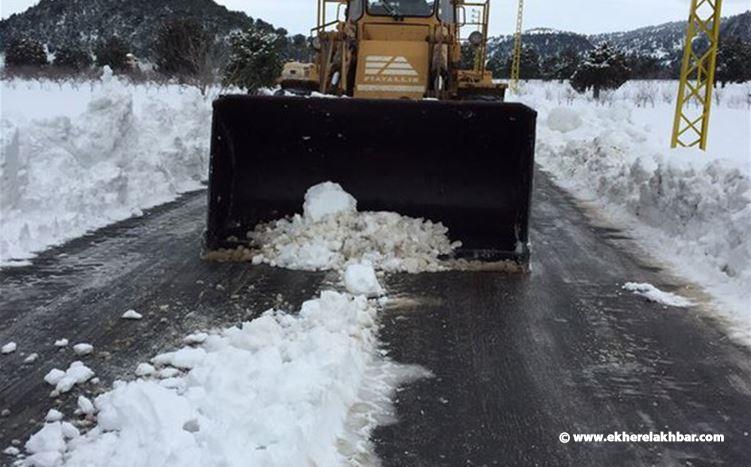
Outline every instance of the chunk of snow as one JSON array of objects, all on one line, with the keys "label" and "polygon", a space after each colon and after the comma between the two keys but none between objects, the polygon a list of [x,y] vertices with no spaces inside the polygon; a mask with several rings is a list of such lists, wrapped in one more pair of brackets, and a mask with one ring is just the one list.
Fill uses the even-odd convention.
[{"label": "chunk of snow", "polygon": [[63,338],[61,339],[57,340],[54,342],[54,346],[59,347],[64,347],[68,346],[69,342],[69,340],[65,338]]},{"label": "chunk of snow", "polygon": [[32,363],[37,360],[39,356],[38,353],[31,353],[24,359],[24,363]]},{"label": "chunk of snow", "polygon": [[552,130],[558,131],[562,133],[567,133],[575,130],[582,126],[582,119],[576,111],[570,108],[562,107],[558,107],[551,110],[548,115],[547,122],[548,127]]},{"label": "chunk of snow", "polygon": [[135,371],[135,374],[140,377],[153,375],[156,371],[156,369],[151,364],[147,363],[139,363]]},{"label": "chunk of snow", "polygon": [[135,320],[139,320],[143,318],[143,315],[139,313],[132,309],[128,309],[122,316],[123,319]]},{"label": "chunk of snow", "polygon": [[66,372],[57,368],[53,368],[45,375],[44,379],[47,383],[51,385],[55,385],[65,376]]},{"label": "chunk of snow", "polygon": [[9,354],[15,352],[17,349],[17,344],[14,342],[10,342],[4,345],[3,345],[0,351],[1,354]]},{"label": "chunk of snow", "polygon": [[61,430],[64,438],[69,439],[74,439],[80,436],[80,432],[78,430],[74,425],[69,422],[61,422]]},{"label": "chunk of snow", "polygon": [[204,343],[208,337],[208,334],[203,332],[197,332],[187,336],[183,339],[183,343],[187,345],[200,344]]},{"label": "chunk of snow", "polygon": [[179,375],[180,375],[180,371],[176,368],[165,368],[160,370],[157,374],[158,378],[164,379],[173,378]]},{"label": "chunk of snow", "polygon": [[55,409],[50,409],[47,413],[45,417],[45,421],[48,422],[54,422],[59,421],[63,419],[64,415],[63,413]]},{"label": "chunk of snow", "polygon": [[32,454],[36,454],[55,453],[61,455],[66,449],[66,443],[63,434],[62,425],[59,421],[46,424],[43,428],[31,436],[29,440],[25,443],[25,447],[28,452]]},{"label": "chunk of snow", "polygon": [[190,369],[201,363],[201,361],[206,357],[206,351],[201,348],[185,347],[177,351],[165,353],[152,358],[152,363],[159,365],[170,365],[179,368],[186,369]]},{"label": "chunk of snow", "polygon": [[87,381],[94,376],[94,372],[79,361],[74,361],[66,371],[55,369],[51,370],[44,378],[47,383],[55,386],[55,390],[59,393],[64,393],[69,391],[77,384],[81,384]]},{"label": "chunk of snow", "polygon": [[345,191],[338,183],[328,182],[324,182],[309,188],[306,192],[303,207],[305,218],[311,221],[316,222],[320,221],[329,216],[348,213],[351,214],[356,212],[357,202],[354,197]]},{"label": "chunk of snow", "polygon": [[369,298],[377,297],[384,294],[383,289],[379,283],[374,269],[372,265],[368,263],[363,263],[359,264],[352,264],[346,267],[343,277],[346,289],[351,293],[355,295],[363,295]]},{"label": "chunk of snow", "polygon": [[13,446],[9,446],[3,450],[3,453],[10,456],[16,456],[20,454],[20,450],[17,448]]},{"label": "chunk of snow", "polygon": [[94,348],[92,344],[85,343],[74,344],[73,349],[76,354],[80,356],[88,355],[92,353]]},{"label": "chunk of snow", "polygon": [[91,415],[95,413],[95,409],[94,405],[91,400],[81,394],[78,398],[77,403],[79,409],[82,413],[87,415]]},{"label": "chunk of snow", "polygon": [[640,283],[628,282],[621,287],[626,290],[631,291],[646,298],[650,301],[669,306],[678,307],[689,307],[694,304],[692,301],[675,294],[663,291],[648,283]]}]

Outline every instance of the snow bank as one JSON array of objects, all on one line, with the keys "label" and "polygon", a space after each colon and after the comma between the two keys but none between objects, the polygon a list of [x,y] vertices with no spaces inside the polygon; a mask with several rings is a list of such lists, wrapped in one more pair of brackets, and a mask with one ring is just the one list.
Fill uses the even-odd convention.
[{"label": "snow bank", "polygon": [[[97,426],[82,436],[66,436],[62,424],[57,420],[48,424],[26,443],[30,465],[100,466],[167,465],[194,466],[217,465],[237,466],[343,465],[349,462],[343,451],[355,455],[364,447],[352,445],[350,451],[340,449],[348,437],[347,421],[354,411],[367,402],[362,399],[363,390],[376,391],[378,398],[387,400],[393,385],[373,384],[368,375],[388,364],[377,351],[376,307],[363,296],[355,297],[331,291],[323,291],[318,298],[305,302],[297,315],[271,309],[259,318],[208,336],[200,347],[188,347],[153,358],[156,366],[175,365],[190,370],[166,381],[148,378],[116,383],[113,390],[97,397],[92,408],[82,402],[88,414],[96,413]],[[358,436],[365,439],[377,422],[363,412]],[[141,364],[138,373],[151,374]]]},{"label": "snow bank", "polygon": [[675,294],[663,291],[648,283],[641,283],[627,282],[622,288],[644,297],[651,301],[668,306],[679,307],[688,307],[693,305],[692,301]]},{"label": "snow bank", "polygon": [[[200,188],[207,174],[210,125],[210,100],[193,89],[154,88],[124,84],[106,73],[101,84],[89,87],[66,84],[47,90],[30,88],[16,81],[0,81],[3,99],[0,115],[0,199],[0,264],[13,264],[13,259],[26,259],[45,248],[82,235],[89,231],[141,213],[145,209],[174,199],[178,194]],[[86,108],[73,115],[71,109],[79,109],[83,102]]]},{"label": "snow bank", "polygon": [[593,204],[610,220],[625,227],[657,258],[673,266],[677,273],[701,285],[715,297],[720,311],[742,324],[740,332],[751,338],[751,309],[748,305],[748,292],[751,288],[751,194],[751,115],[748,98],[751,85],[736,85],[720,90],[713,109],[708,152],[692,149],[669,150],[669,143],[677,83],[631,82],[615,93],[607,93],[600,104],[576,94],[566,84],[548,83],[527,83],[519,99],[540,111],[537,159],[544,170],[552,175],[559,184],[580,198]]}]

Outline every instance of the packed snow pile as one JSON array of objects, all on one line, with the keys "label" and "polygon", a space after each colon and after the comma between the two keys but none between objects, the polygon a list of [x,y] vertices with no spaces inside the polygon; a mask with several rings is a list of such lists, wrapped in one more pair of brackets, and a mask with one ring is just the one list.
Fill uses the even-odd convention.
[{"label": "packed snow pile", "polygon": [[[207,176],[210,123],[210,99],[191,89],[156,89],[122,83],[106,72],[100,84],[79,88],[69,84],[47,91],[25,89],[24,83],[1,81],[3,99],[0,117],[0,195],[0,265],[32,257],[34,252],[82,235],[93,229],[140,214],[141,210],[172,200],[180,193],[201,188],[201,182]],[[87,102],[85,109],[72,116],[68,107],[79,108],[79,101]],[[58,107],[53,103],[65,98]]]},{"label": "packed snow pile", "polygon": [[[340,448],[350,440],[365,441],[377,422],[364,407],[388,399],[394,386],[386,383],[380,374],[379,385],[368,379],[389,365],[377,350],[376,305],[362,296],[355,296],[326,290],[316,298],[305,302],[297,315],[271,309],[255,320],[206,336],[200,347],[188,347],[155,357],[151,363],[138,366],[143,377],[131,382],[117,382],[112,390],[97,397],[89,410],[97,419],[96,427],[81,435],[72,425],[55,418],[26,443],[27,465],[50,466],[129,466],[169,465],[192,466],[220,465],[233,466],[345,465],[366,448],[355,443],[345,450]],[[346,422],[358,409],[362,412],[357,434],[350,433]],[[169,378],[161,379],[154,372],[159,369],[173,369]],[[402,377],[408,378],[412,369],[402,366]],[[376,391],[365,400],[362,396],[367,391]],[[152,371],[143,371],[147,364]]]},{"label": "packed snow pile", "polygon": [[388,271],[420,272],[441,270],[440,256],[449,255],[461,242],[451,242],[448,237],[448,229],[440,223],[434,223],[429,220],[411,218],[391,212],[357,212],[355,199],[336,183],[326,182],[310,188],[306,193],[303,214],[257,226],[248,236],[254,248],[242,253],[256,264],[265,263],[286,268],[308,270],[342,269],[351,264],[367,262],[377,269]]},{"label": "packed snow pile", "polygon": [[648,300],[657,303],[668,306],[679,307],[688,307],[693,305],[692,301],[678,295],[668,292],[663,291],[649,283],[641,283],[627,282],[622,288],[644,297]]},{"label": "packed snow pile", "polygon": [[610,220],[625,227],[656,257],[672,265],[677,273],[700,284],[717,299],[721,309],[745,322],[746,334],[751,338],[751,314],[747,294],[751,287],[751,193],[751,146],[749,126],[751,119],[748,98],[751,87],[747,84],[718,89],[712,114],[708,151],[669,148],[676,83],[631,82],[614,93],[606,93],[599,103],[586,96],[579,96],[565,84],[549,83],[528,84],[519,99],[540,111],[536,161],[562,186],[581,199],[593,204]]}]

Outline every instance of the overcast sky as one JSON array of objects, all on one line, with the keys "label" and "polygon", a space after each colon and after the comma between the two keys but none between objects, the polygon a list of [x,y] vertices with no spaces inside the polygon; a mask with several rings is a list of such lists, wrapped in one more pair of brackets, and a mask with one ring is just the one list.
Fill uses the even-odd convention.
[{"label": "overcast sky", "polygon": [[[584,33],[610,32],[626,30],[671,21],[687,19],[690,0],[525,0],[525,29],[537,27],[547,27]],[[286,29],[293,33],[307,33],[315,20],[315,8],[316,0],[215,0],[231,9],[243,11],[255,18],[260,18]],[[516,0],[491,0],[491,34],[510,33],[514,27]],[[0,0],[0,13],[3,19],[13,13],[21,12],[38,1],[36,0]],[[749,9],[751,0],[724,0],[723,16],[732,15]]]}]

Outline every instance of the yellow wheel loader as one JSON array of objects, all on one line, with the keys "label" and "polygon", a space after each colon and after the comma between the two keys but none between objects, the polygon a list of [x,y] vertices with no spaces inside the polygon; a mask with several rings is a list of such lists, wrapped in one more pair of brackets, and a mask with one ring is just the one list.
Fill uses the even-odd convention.
[{"label": "yellow wheel loader", "polygon": [[[441,222],[448,227],[451,238],[464,244],[456,255],[463,258],[492,261],[511,259],[524,264],[528,259],[528,225],[533,174],[536,113],[525,105],[502,103],[507,85],[494,83],[490,72],[485,69],[489,0],[318,0],[318,26],[312,30],[312,46],[316,54],[312,63],[287,63],[279,80],[282,96],[225,95],[214,101],[209,190],[209,210],[206,249],[236,248],[257,224],[298,212],[307,187],[329,180],[339,183],[358,200],[358,210],[385,210]],[[340,98],[321,98],[320,93]]]}]

